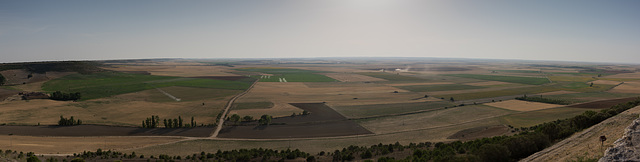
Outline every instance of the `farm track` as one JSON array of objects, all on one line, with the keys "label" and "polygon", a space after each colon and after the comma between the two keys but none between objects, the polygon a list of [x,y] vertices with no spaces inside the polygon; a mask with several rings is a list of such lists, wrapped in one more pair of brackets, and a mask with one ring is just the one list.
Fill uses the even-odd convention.
[{"label": "farm track", "polygon": [[237,99],[246,94],[257,84],[259,80],[257,80],[243,92],[235,96],[227,102],[224,112],[223,111],[222,115],[219,120],[216,129],[210,137],[211,138],[216,138],[218,135],[223,126],[224,122],[224,120],[229,110],[235,101]]}]

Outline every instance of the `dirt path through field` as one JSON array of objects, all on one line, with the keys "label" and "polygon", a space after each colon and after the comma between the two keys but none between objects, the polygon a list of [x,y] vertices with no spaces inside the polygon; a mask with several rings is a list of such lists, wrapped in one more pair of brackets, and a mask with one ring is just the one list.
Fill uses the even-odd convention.
[{"label": "dirt path through field", "polygon": [[235,100],[248,93],[258,82],[258,80],[256,80],[248,89],[243,92],[235,96],[227,102],[227,104],[224,111],[219,120],[216,129],[210,137],[212,138],[216,138],[218,135],[223,126],[224,121],[229,110],[232,106],[235,101]]}]

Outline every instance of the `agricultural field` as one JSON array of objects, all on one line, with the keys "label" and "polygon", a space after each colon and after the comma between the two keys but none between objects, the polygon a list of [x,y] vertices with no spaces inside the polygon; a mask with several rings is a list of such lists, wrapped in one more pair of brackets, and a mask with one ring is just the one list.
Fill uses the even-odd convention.
[{"label": "agricultural field", "polygon": [[415,103],[395,104],[386,104],[364,105],[342,106],[334,106],[333,108],[337,111],[349,118],[365,118],[370,117],[391,115],[409,113],[421,111],[428,111],[432,110],[443,109],[446,107],[451,107],[455,104],[450,102],[444,101],[434,101],[432,102],[419,102]]},{"label": "agricultural field", "polygon": [[423,92],[442,91],[459,90],[476,89],[480,89],[485,87],[460,84],[443,84],[441,85],[419,85],[401,86],[397,86],[395,87],[415,92]]},{"label": "agricultural field", "polygon": [[496,81],[524,84],[536,85],[540,85],[545,84],[550,82],[545,78],[533,77],[526,77],[510,76],[490,75],[467,74],[448,74],[447,76],[461,77],[466,78],[485,80]]},{"label": "agricultural field", "polygon": [[596,109],[576,108],[562,107],[557,108],[541,109],[542,110],[530,111],[524,112],[511,114],[504,116],[499,117],[500,121],[506,125],[510,125],[517,128],[522,127],[528,127],[536,125],[544,122],[548,122],[553,121],[559,119],[563,119],[575,116],[581,114],[586,111],[590,110],[595,111],[600,111]]},{"label": "agricultural field", "polygon": [[[31,149],[40,153],[55,153],[59,151],[50,145],[59,145],[70,150],[59,153],[72,153],[105,148],[130,151],[147,155],[190,155],[204,151],[211,152],[246,148],[298,149],[315,154],[321,151],[339,150],[350,145],[367,146],[378,144],[421,142],[448,142],[514,134],[515,129],[571,117],[589,110],[596,110],[639,96],[636,91],[640,77],[632,73],[607,73],[589,72],[579,66],[544,66],[514,63],[451,61],[446,62],[405,60],[401,62],[381,60],[369,62],[358,61],[336,64],[330,61],[288,61],[252,60],[245,61],[175,60],[107,62],[92,72],[56,71],[40,73],[31,81],[26,77],[30,72],[26,70],[12,69],[0,71],[4,74],[16,74],[11,85],[0,87],[0,123],[1,143],[7,143],[7,133],[13,134],[15,145],[6,149]],[[153,115],[163,119],[181,118],[189,120],[192,116],[201,128],[165,128],[161,123],[159,128],[141,128],[141,122]],[[81,92],[82,98],[76,101],[59,101],[47,99],[22,100],[18,92],[39,92],[50,93],[54,91]],[[524,95],[570,101],[572,105],[559,105],[513,100]],[[56,127],[61,115],[82,120],[84,125],[67,127]],[[231,121],[230,115],[251,116],[251,121]],[[270,125],[260,125],[257,119],[268,114],[272,119]],[[115,142],[116,138],[148,142]],[[43,148],[27,140],[41,141]],[[107,144],[99,144],[103,137]],[[217,132],[218,123],[222,129]]]},{"label": "agricultural field", "polygon": [[53,92],[53,91],[72,92],[79,92],[83,95],[81,100],[87,100],[107,97],[115,95],[135,92],[150,89],[164,87],[177,86],[201,88],[240,90],[246,89],[251,84],[248,82],[241,82],[210,79],[184,78],[161,76],[147,75],[112,72],[103,72],[105,73],[86,74],[73,74],[46,82],[42,87],[44,91]]},{"label": "agricultural field", "polygon": [[320,71],[314,71],[298,69],[282,68],[243,68],[236,70],[251,72],[255,72],[263,74],[269,74],[267,75],[253,75],[252,77],[257,79],[261,82],[334,82],[338,81],[334,79],[317,73],[327,73]]}]

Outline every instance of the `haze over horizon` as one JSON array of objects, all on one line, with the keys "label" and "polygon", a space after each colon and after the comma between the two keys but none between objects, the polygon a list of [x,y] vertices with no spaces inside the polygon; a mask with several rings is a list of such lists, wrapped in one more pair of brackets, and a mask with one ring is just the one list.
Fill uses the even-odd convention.
[{"label": "haze over horizon", "polygon": [[461,1],[379,0],[273,1],[124,1],[89,1],[71,0],[67,1],[0,1],[0,62],[20,62],[41,61],[160,58],[295,58],[318,57],[422,57],[538,60],[594,62],[640,63],[640,9],[640,1],[627,0],[609,1],[502,1]]}]

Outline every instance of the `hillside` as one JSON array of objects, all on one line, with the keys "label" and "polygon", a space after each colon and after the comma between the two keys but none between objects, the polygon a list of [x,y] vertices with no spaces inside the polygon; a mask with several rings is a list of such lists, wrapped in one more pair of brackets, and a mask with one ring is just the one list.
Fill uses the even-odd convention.
[{"label": "hillside", "polygon": [[[530,156],[520,161],[565,161],[578,160],[579,158],[586,159],[598,159],[603,156],[604,151],[609,147],[613,146],[614,141],[622,137],[625,128],[631,124],[638,116],[640,112],[640,106],[637,106],[604,121],[598,124],[573,135],[570,137]],[[600,136],[606,136],[607,139],[604,143],[604,147],[601,147]]]}]

